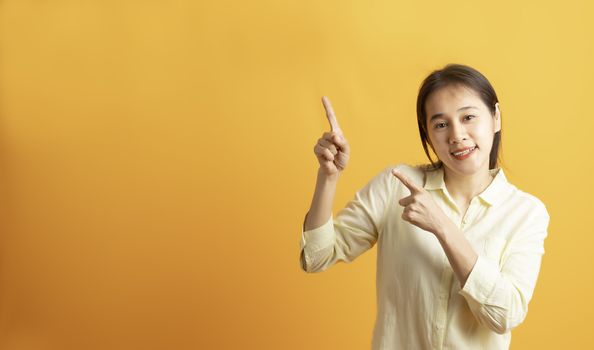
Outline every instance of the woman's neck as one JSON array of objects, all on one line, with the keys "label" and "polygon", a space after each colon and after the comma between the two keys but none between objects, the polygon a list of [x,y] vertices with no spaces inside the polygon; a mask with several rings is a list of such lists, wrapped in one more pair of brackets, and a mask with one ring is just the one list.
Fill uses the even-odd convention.
[{"label": "woman's neck", "polygon": [[488,169],[479,171],[479,172],[470,175],[458,174],[451,171],[444,166],[444,182],[449,193],[454,199],[466,202],[470,202],[473,198],[485,190],[491,183],[494,177]]}]

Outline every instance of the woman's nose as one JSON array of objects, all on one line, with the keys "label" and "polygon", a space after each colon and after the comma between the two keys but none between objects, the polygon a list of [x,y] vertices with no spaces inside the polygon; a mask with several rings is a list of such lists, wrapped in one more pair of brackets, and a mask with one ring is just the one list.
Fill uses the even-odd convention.
[{"label": "woman's nose", "polygon": [[465,128],[463,126],[456,123],[453,123],[450,129],[450,136],[449,134],[450,139],[450,143],[459,143],[466,139],[467,137]]}]

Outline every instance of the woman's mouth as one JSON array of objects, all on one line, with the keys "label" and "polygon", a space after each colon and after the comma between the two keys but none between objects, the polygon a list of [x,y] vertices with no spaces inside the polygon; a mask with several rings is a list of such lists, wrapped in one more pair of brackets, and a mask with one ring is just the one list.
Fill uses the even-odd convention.
[{"label": "woman's mouth", "polygon": [[461,160],[468,158],[469,156],[473,154],[477,147],[476,144],[475,146],[465,151],[455,153],[451,153],[456,159]]}]

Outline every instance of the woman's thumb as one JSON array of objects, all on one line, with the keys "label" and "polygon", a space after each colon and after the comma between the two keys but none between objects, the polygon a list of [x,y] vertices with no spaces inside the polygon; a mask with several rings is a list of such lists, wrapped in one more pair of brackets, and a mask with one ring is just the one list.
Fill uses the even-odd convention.
[{"label": "woman's thumb", "polygon": [[346,143],[343,136],[339,134],[340,135],[336,135],[332,137],[333,142],[341,147],[344,147]]}]

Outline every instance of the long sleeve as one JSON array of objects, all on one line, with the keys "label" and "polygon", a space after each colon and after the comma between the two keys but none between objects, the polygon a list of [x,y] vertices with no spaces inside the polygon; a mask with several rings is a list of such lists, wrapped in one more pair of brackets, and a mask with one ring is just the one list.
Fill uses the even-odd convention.
[{"label": "long sleeve", "polygon": [[384,221],[384,217],[390,202],[394,181],[390,171],[395,167],[390,166],[385,168],[367,183],[364,187],[357,191],[353,199],[349,201],[345,207],[338,212],[336,216],[332,215],[326,223],[315,229],[304,231],[304,225],[302,228],[300,246],[300,267],[304,272],[323,272],[338,261],[350,262],[370,248],[376,243]]},{"label": "long sleeve", "polygon": [[501,256],[500,261],[495,261],[479,253],[478,258],[464,286],[459,292],[467,301],[471,311],[479,323],[499,334],[504,334],[522,323],[526,316],[529,302],[532,297],[544,252],[544,241],[546,237],[550,218],[544,204],[540,203],[536,209],[529,214],[525,221],[524,229],[520,230],[510,241]]}]

